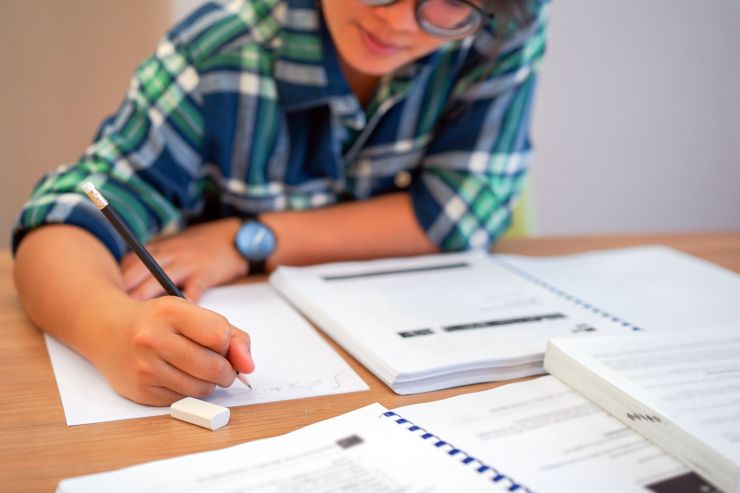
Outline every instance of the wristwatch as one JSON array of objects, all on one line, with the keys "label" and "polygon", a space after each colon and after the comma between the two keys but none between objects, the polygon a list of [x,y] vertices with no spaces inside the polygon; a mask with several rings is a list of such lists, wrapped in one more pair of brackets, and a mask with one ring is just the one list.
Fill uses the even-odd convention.
[{"label": "wristwatch", "polygon": [[249,273],[261,273],[265,271],[265,264],[267,259],[272,255],[276,248],[277,244],[276,238],[272,230],[265,224],[261,222],[255,217],[248,217],[243,223],[237,232],[235,237],[234,244],[237,250],[249,263]]}]

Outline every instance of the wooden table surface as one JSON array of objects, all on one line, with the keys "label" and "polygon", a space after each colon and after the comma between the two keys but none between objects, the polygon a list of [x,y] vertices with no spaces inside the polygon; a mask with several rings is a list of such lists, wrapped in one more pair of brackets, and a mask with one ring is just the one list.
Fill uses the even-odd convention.
[{"label": "wooden table surface", "polygon": [[[113,469],[162,458],[225,447],[247,441],[282,434],[315,422],[341,414],[373,402],[379,402],[388,408],[440,399],[463,393],[492,388],[502,383],[481,384],[409,396],[396,395],[340,348],[329,341],[370,386],[370,391],[232,408],[230,425],[213,432],[162,416],[68,427],[41,332],[32,325],[23,313],[12,282],[12,262],[8,251],[0,253],[0,444],[0,491],[53,491],[62,478]],[[740,273],[740,231],[719,233],[514,239],[503,240],[495,247],[497,252],[530,255],[558,255],[590,250],[650,244],[664,244],[705,259]]]}]

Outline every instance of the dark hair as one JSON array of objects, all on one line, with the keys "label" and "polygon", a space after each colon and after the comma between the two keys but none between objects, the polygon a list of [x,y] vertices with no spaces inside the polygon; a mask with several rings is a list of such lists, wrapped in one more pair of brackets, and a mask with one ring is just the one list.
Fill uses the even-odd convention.
[{"label": "dark hair", "polygon": [[[494,17],[493,23],[477,33],[476,43],[478,55],[467,60],[461,68],[462,72],[471,71],[476,74],[465,82],[466,87],[471,87],[488,79],[495,69],[500,51],[509,38],[522,30],[535,27],[533,24],[538,16],[540,10],[548,0],[481,0],[483,9]],[[443,123],[458,118],[472,107],[472,101],[462,102],[458,101],[453,103],[455,107],[450,107],[443,118]],[[463,87],[458,87],[459,91]]]},{"label": "dark hair", "polygon": [[496,25],[497,37],[504,37],[511,34],[514,31],[531,22],[535,17],[541,5],[541,0],[481,0],[483,9],[494,16]]}]

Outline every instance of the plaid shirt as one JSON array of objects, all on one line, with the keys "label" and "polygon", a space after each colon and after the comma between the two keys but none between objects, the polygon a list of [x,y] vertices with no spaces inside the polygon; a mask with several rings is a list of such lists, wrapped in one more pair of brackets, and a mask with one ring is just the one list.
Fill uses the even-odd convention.
[{"label": "plaid shirt", "polygon": [[159,235],[173,233],[191,222],[270,211],[308,209],[405,190],[410,194],[417,219],[432,241],[445,250],[485,247],[506,229],[530,159],[529,124],[537,69],[544,51],[546,5],[540,5],[535,22],[523,27],[507,25],[508,37],[492,35],[503,27],[493,25],[465,40],[447,43],[437,51],[384,77],[368,106],[362,109],[343,76],[333,44],[315,0],[240,0],[226,4],[208,3],[164,36],[155,53],[137,69],[126,98],[117,113],[104,122],[96,139],[75,164],[58,168],[41,180],[19,215],[13,237],[14,250],[27,230],[48,223],[72,223],[93,232],[120,259],[127,247],[81,190],[87,180],[96,184],[142,242]]}]

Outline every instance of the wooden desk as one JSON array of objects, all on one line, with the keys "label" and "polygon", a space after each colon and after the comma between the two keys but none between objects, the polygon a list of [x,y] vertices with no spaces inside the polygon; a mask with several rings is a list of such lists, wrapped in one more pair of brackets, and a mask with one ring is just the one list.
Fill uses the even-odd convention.
[{"label": "wooden desk", "polygon": [[[162,458],[225,447],[246,441],[282,434],[320,420],[335,416],[376,401],[389,408],[444,398],[458,394],[491,388],[501,384],[483,384],[411,396],[396,395],[340,348],[330,342],[370,386],[371,391],[233,408],[230,425],[213,433],[163,416],[70,427],[66,426],[61,403],[42,335],[25,317],[12,284],[12,264],[8,251],[0,253],[0,487],[0,491],[52,491],[62,478],[113,469]],[[740,272],[740,231],[729,233],[521,239],[503,240],[495,251],[531,255],[558,255],[588,250],[650,244],[664,244]]]}]

